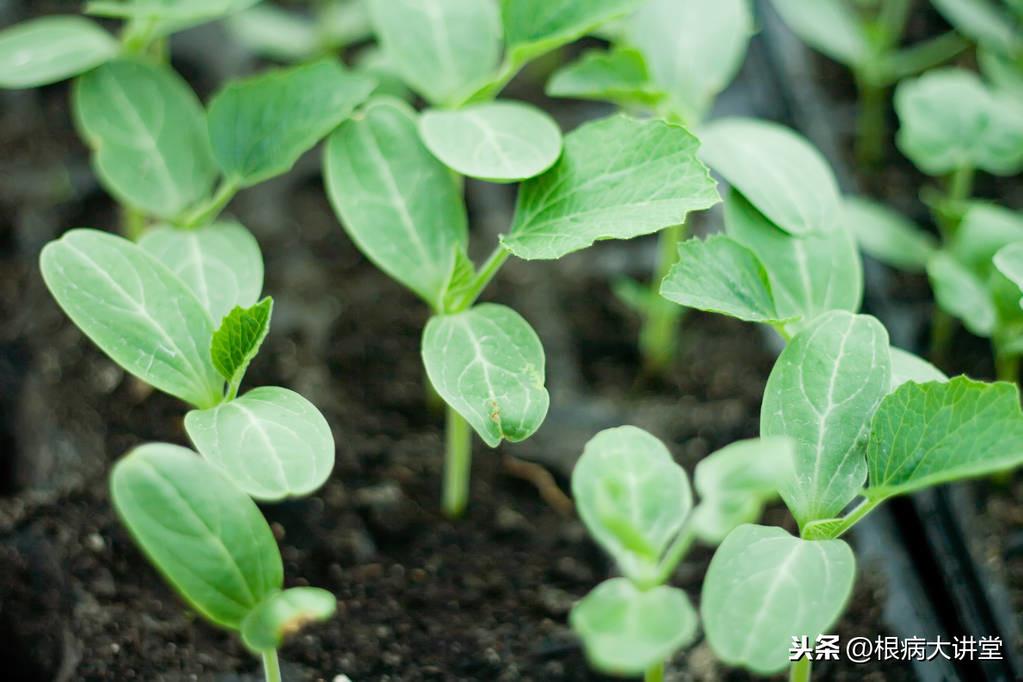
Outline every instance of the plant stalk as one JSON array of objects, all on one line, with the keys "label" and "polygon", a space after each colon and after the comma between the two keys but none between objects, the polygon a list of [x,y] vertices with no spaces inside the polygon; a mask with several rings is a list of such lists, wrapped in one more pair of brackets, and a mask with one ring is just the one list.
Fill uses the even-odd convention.
[{"label": "plant stalk", "polygon": [[666,583],[674,572],[678,564],[685,555],[695,539],[694,531],[691,524],[686,523],[664,554],[659,563],[654,584],[659,585]]},{"label": "plant stalk", "polygon": [[239,190],[237,182],[229,180],[224,180],[219,187],[215,195],[189,213],[185,214],[181,221],[181,226],[190,229],[202,227],[216,219]]},{"label": "plant stalk", "polygon": [[997,342],[995,345],[995,360],[996,380],[1014,383],[1018,381],[1020,369],[1020,354],[1002,352],[998,348]]},{"label": "plant stalk", "polygon": [[871,82],[865,76],[857,74],[860,113],[857,122],[856,157],[859,164],[866,167],[875,166],[883,159],[887,132],[886,110],[888,99],[888,89]]},{"label": "plant stalk", "polygon": [[270,650],[262,653],[262,658],[264,673],[266,682],[282,682],[282,678],[279,664],[278,655],[276,650]]},{"label": "plant stalk", "polygon": [[658,237],[658,264],[650,285],[652,301],[645,312],[643,323],[640,333],[640,348],[644,361],[644,367],[648,372],[657,373],[662,372],[671,364],[678,346],[678,323],[684,311],[682,307],[661,298],[659,293],[662,280],[667,276],[678,259],[678,245],[687,235],[687,225],[684,223],[661,230]]},{"label": "plant stalk", "polygon": [[940,368],[947,369],[949,352],[954,333],[956,322],[954,318],[936,305],[932,317],[929,359],[935,365]]},{"label": "plant stalk", "polygon": [[812,667],[812,660],[808,657],[804,657],[790,665],[789,682],[810,682]]},{"label": "plant stalk", "polygon": [[453,519],[460,517],[466,508],[468,499],[472,449],[472,432],[468,422],[449,404],[446,408],[446,449],[444,467],[444,483],[442,495],[442,509],[447,517]]},{"label": "plant stalk", "polygon": [[493,279],[510,256],[510,252],[499,244],[487,259],[480,267],[477,273],[468,287],[465,295],[459,306],[455,310],[449,311],[455,313],[464,311],[473,305],[486,287]]},{"label": "plant stalk", "polygon": [[885,497],[864,497],[857,506],[852,509],[849,513],[842,518],[842,522],[834,531],[830,533],[826,539],[837,539],[884,501]]},{"label": "plant stalk", "polygon": [[644,672],[644,682],[663,682],[664,678],[665,666],[664,662],[662,662],[652,666]]},{"label": "plant stalk", "polygon": [[126,204],[120,204],[121,223],[122,231],[125,237],[136,242],[140,239],[145,230],[146,224],[146,216],[142,211]]}]

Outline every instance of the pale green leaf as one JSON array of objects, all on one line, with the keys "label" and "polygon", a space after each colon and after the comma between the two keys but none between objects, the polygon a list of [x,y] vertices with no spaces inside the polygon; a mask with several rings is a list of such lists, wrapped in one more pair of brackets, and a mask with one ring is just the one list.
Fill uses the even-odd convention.
[{"label": "pale green leaf", "polygon": [[138,243],[141,247],[164,264],[185,282],[208,311],[215,324],[236,306],[248,307],[257,302],[263,286],[263,260],[258,244],[252,234],[241,225],[233,222],[225,222],[188,230],[169,227],[160,227],[147,231]]},{"label": "pale green leaf", "polygon": [[998,270],[1018,287],[1023,289],[1023,240],[1009,244],[998,251],[995,255],[993,261]]},{"label": "pale green leaf", "polygon": [[938,305],[944,310],[961,320],[971,333],[984,337],[989,337],[993,334],[997,320],[997,312],[990,292],[986,289],[983,281],[952,257],[942,251],[932,257],[927,266],[927,273]]},{"label": "pale green leaf", "polygon": [[501,47],[501,25],[496,0],[368,0],[370,15],[379,41],[386,55],[410,87],[433,104],[456,104],[487,81],[497,69]]},{"label": "pale green leaf", "polygon": [[737,528],[727,537],[713,557],[703,584],[700,612],[708,642],[719,659],[727,665],[744,667],[760,675],[774,675],[789,666],[789,650],[794,636],[807,636],[812,643],[819,634],[827,633],[843,611],[854,585],[855,556],[843,540],[802,540],[777,527],[745,525]]},{"label": "pale green leaf", "polygon": [[959,261],[982,277],[990,273],[995,254],[1004,247],[1014,242],[1023,240],[1023,213],[994,204],[978,201],[968,203],[958,228],[948,243],[948,251]]},{"label": "pale green leaf", "polygon": [[501,0],[501,9],[505,40],[512,59],[521,63],[580,38],[603,24],[628,13],[639,4],[638,0]]},{"label": "pale green leaf", "polygon": [[1023,465],[1023,414],[1020,410],[1019,389],[1013,384],[1002,382],[988,384],[956,376],[947,382],[919,384],[908,382],[884,399],[874,416],[867,454],[870,484],[864,494],[871,499],[880,499],[959,479],[987,475]]},{"label": "pale green leaf", "polygon": [[991,49],[1008,56],[1018,56],[1023,50],[1023,37],[1020,33],[1019,24],[1007,11],[992,0],[932,0],[932,3],[945,18],[959,31],[971,39]]},{"label": "pale green leaf", "polygon": [[563,154],[558,162],[544,174],[529,180],[520,187],[514,220],[509,234],[501,237],[502,244],[518,257],[526,259],[555,259],[604,239],[627,239],[651,233],[683,222],[689,211],[706,209],[720,200],[706,167],[696,157],[698,141],[682,127],[655,120],[639,120],[620,114],[585,124],[565,137]]},{"label": "pale green leaf", "polygon": [[467,421],[490,447],[495,447],[504,439],[514,443],[532,436],[543,422],[549,406],[549,396],[544,386],[545,358],[541,342],[529,324],[514,310],[497,304],[481,304],[459,314],[435,316],[427,322],[422,341],[422,356],[429,379],[441,397]]},{"label": "pale green leaf", "polygon": [[465,207],[455,180],[449,170],[430,153],[420,140],[413,111],[406,103],[391,99],[375,99],[370,102],[358,116],[342,124],[329,139],[325,155],[325,181],[330,199],[343,227],[361,251],[383,271],[413,291],[438,310],[447,285],[456,248],[464,250],[468,237]]},{"label": "pale green leaf", "polygon": [[149,34],[154,37],[160,37],[225,17],[244,10],[256,4],[260,0],[94,0],[86,3],[85,12],[103,17],[120,18],[137,21],[148,27]]},{"label": "pale green leaf", "polygon": [[0,33],[0,88],[16,89],[43,86],[72,77],[96,67],[114,57],[118,50],[118,44],[112,36],[93,22],[77,16],[50,16],[31,20],[5,28]]},{"label": "pale green leaf", "polygon": [[182,597],[206,618],[224,627],[238,629],[247,615],[266,598],[281,589],[283,578],[282,562],[273,534],[254,502],[213,467],[191,451],[175,445],[158,443],[144,445],[133,450],[116,464],[111,475],[111,495],[115,509],[137,542],[153,564]]},{"label": "pale green leaf", "polygon": [[422,114],[419,125],[423,141],[434,156],[462,175],[497,182],[519,181],[538,175],[555,163],[561,152],[562,143],[560,130],[556,122],[543,111],[525,103],[505,100],[469,106],[455,111],[429,110]]},{"label": "pale green leaf", "polygon": [[223,382],[210,362],[208,350],[213,331],[213,324],[206,310],[182,281],[137,245],[117,236],[89,229],[74,229],[44,247],[40,259],[42,275],[52,295],[76,325],[112,359],[131,373],[158,389],[199,407],[207,407],[220,400]]},{"label": "pale green leaf", "polygon": [[1019,101],[1023,99],[1023,69],[1018,68],[1011,59],[994,51],[985,49],[977,49],[977,60],[982,74],[994,89],[1010,96]]},{"label": "pale green leaf", "polygon": [[628,579],[616,578],[605,581],[574,606],[570,615],[571,628],[581,637],[589,663],[599,671],[614,675],[640,675],[653,666],[663,663],[681,648],[693,642],[697,635],[698,617],[686,594],[677,588],[662,585],[642,592]]},{"label": "pale green leaf", "polygon": [[714,121],[701,131],[701,156],[713,170],[721,175],[762,213],[781,229],[795,236],[831,233],[840,222],[841,200],[833,173],[821,154],[802,137],[780,124],[751,119],[730,118]]},{"label": "pale green leaf", "polygon": [[856,6],[846,0],[773,0],[773,5],[788,26],[802,41],[831,58],[848,66],[861,67],[873,58],[874,50],[864,22],[858,15]]},{"label": "pale green leaf", "polygon": [[87,73],[75,82],[73,107],[80,130],[93,151],[96,170],[107,189],[121,201],[163,218],[171,218],[206,196],[216,175],[216,168],[212,159],[202,106],[187,84],[168,67],[129,59],[117,59]]},{"label": "pale green leaf", "polygon": [[654,571],[667,547],[680,531],[692,508],[692,494],[686,473],[673,459],[663,443],[645,431],[633,426],[624,426],[601,431],[588,442],[572,473],[572,493],[580,516],[593,537],[615,560],[624,575],[634,580],[643,581]]},{"label": "pale green leaf", "polygon": [[336,61],[329,59],[292,68],[272,71],[229,84],[214,97],[209,106],[209,132],[215,156],[228,180],[240,186],[249,186],[288,171],[300,157],[349,116],[358,105],[369,96],[375,85],[370,77],[346,72]]},{"label": "pale green leaf", "polygon": [[860,247],[866,254],[890,266],[912,272],[924,271],[928,260],[938,247],[936,239],[904,216],[882,204],[861,197],[849,197],[844,200],[844,211],[845,225],[855,237]]},{"label": "pale green leaf", "polygon": [[768,379],[761,410],[761,432],[763,436],[788,435],[796,441],[795,476],[780,489],[781,496],[801,526],[812,520],[836,517],[859,492],[867,474],[864,452],[872,414],[891,387],[891,367],[888,336],[883,326],[874,318],[841,311],[832,311],[821,316],[792,339],[779,357]]},{"label": "pale green leaf", "polygon": [[643,106],[654,106],[664,97],[664,93],[653,84],[646,63],[640,51],[626,47],[618,47],[611,51],[599,50],[588,50],[578,59],[558,69],[551,77],[546,86],[546,95],[557,97],[616,102],[623,105],[636,104]]},{"label": "pale green leaf", "polygon": [[390,97],[411,102],[416,97],[404,83],[389,56],[376,44],[371,44],[356,52],[352,59],[352,68],[355,72],[365,74],[377,81],[377,85],[372,95]]},{"label": "pale green leaf", "polygon": [[934,381],[947,381],[948,377],[931,363],[907,351],[891,346],[890,350],[891,364],[891,390],[893,391],[906,382],[924,383]]},{"label": "pale green leaf", "polygon": [[241,634],[246,647],[257,653],[275,650],[281,646],[287,637],[296,633],[308,624],[329,619],[337,610],[337,601],[334,595],[322,589],[311,587],[295,587],[269,596],[251,611],[241,624]]},{"label": "pale green leaf", "polygon": [[222,403],[210,409],[189,411],[185,419],[185,427],[197,450],[245,492],[256,499],[273,501],[288,497],[301,497],[319,488],[330,474],[334,461],[334,441],[329,425],[314,405],[297,393],[281,387],[259,387],[234,400]]},{"label": "pale green leaf", "polygon": [[249,51],[257,55],[285,62],[293,62],[311,58],[320,47],[320,38],[315,21],[311,17],[267,3],[257,5],[226,20],[225,27],[232,38]]},{"label": "pale green leaf", "polygon": [[211,358],[215,367],[233,389],[237,388],[248,366],[259,350],[269,330],[273,304],[272,297],[267,297],[258,303],[248,308],[236,307],[224,318],[212,338],[210,349]]}]

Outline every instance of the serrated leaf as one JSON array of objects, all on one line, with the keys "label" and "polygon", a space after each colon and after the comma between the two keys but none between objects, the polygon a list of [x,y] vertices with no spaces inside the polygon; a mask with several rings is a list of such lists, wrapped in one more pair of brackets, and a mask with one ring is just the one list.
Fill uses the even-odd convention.
[{"label": "serrated leaf", "polygon": [[501,47],[501,26],[499,12],[495,0],[368,0],[373,25],[384,52],[408,85],[433,104],[456,104],[489,79],[497,69]]},{"label": "serrated leaf", "polygon": [[844,200],[844,213],[845,225],[855,237],[861,249],[870,256],[890,266],[912,272],[921,272],[937,248],[937,240],[914,223],[895,211],[882,204],[859,197],[849,197]]},{"label": "serrated leaf", "polygon": [[212,466],[187,449],[169,444],[155,443],[137,447],[116,464],[111,475],[111,494],[115,508],[136,541],[154,565],[177,592],[202,615],[216,624],[237,630],[247,615],[267,597],[281,589],[283,578],[282,562],[273,534],[254,502]]},{"label": "serrated leaf", "polygon": [[416,293],[435,309],[439,309],[456,250],[463,249],[468,240],[467,221],[464,203],[451,172],[429,152],[420,139],[413,110],[406,103],[391,99],[374,99],[354,118],[341,125],[330,137],[325,155],[325,183],[333,206],[345,230],[362,252],[387,274]]},{"label": "serrated leaf", "polygon": [[271,501],[307,495],[320,487],[330,474],[334,461],[334,441],[329,425],[314,405],[297,393],[281,387],[258,387],[238,398],[205,410],[193,410],[185,416],[185,427],[197,450],[245,492],[256,499]]},{"label": "serrated leaf", "polygon": [[209,133],[215,156],[228,181],[243,187],[252,185],[288,171],[300,157],[349,116],[355,108],[369,96],[375,86],[373,80],[365,76],[346,72],[335,60],[328,59],[301,66],[273,71],[230,83],[213,98],[209,107]]},{"label": "serrated leaf", "polygon": [[643,592],[626,578],[616,578],[605,581],[574,606],[570,615],[571,628],[581,637],[590,664],[599,671],[614,675],[641,675],[652,666],[663,663],[681,648],[693,642],[697,633],[698,617],[686,594],[677,588],[661,585]]},{"label": "serrated leaf", "polygon": [[224,318],[212,338],[210,352],[213,365],[230,386],[236,389],[249,365],[258,352],[269,330],[273,304],[272,297],[267,297],[258,303],[248,308],[237,306]]},{"label": "serrated leaf", "polygon": [[696,537],[708,544],[719,544],[735,528],[742,524],[756,522],[767,503],[777,498],[779,488],[794,475],[795,442],[786,436],[775,436],[735,442],[700,460],[694,472],[694,486],[701,502],[694,509],[691,521]]},{"label": "serrated leaf", "polygon": [[280,647],[288,636],[295,634],[308,624],[329,619],[336,612],[337,600],[333,594],[322,589],[311,587],[297,587],[284,590],[268,597],[251,611],[241,624],[241,633],[243,641],[250,650],[258,653],[274,650]]},{"label": "serrated leaf", "polygon": [[802,41],[831,58],[847,66],[858,68],[874,58],[874,49],[864,23],[859,16],[856,7],[845,0],[815,0],[809,3],[802,0],[773,0],[773,5],[788,26]]},{"label": "serrated leaf", "polygon": [[927,267],[927,273],[938,305],[944,310],[963,321],[967,329],[978,336],[989,337],[993,334],[997,320],[997,313],[991,295],[977,276],[945,252],[938,252],[929,260]]},{"label": "serrated leaf", "polygon": [[584,3],[577,0],[501,0],[502,20],[507,47],[513,59],[521,63],[580,38],[608,21],[625,15],[638,5],[639,0],[588,0]]},{"label": "serrated leaf", "polygon": [[811,642],[831,627],[839,618],[852,591],[855,573],[855,556],[843,540],[804,540],[791,536],[781,528],[750,525],[737,527],[726,539],[712,558],[703,586],[700,611],[706,637],[714,653],[727,665],[741,666],[761,675],[774,675],[790,665],[789,652],[793,636],[808,636]]},{"label": "serrated leaf", "polygon": [[906,382],[924,383],[934,381],[947,381],[948,377],[931,363],[907,351],[891,346],[890,350],[891,364],[891,390],[893,391]]},{"label": "serrated leaf", "polygon": [[906,383],[884,399],[874,416],[867,453],[870,483],[865,493],[869,499],[880,499],[963,478],[987,475],[1023,465],[1023,423],[1018,388],[1013,384],[1002,382],[988,384],[956,376],[947,382],[935,382],[924,384]]},{"label": "serrated leaf", "polygon": [[18,89],[39,87],[66,79],[87,71],[113,58],[119,49],[117,42],[111,35],[93,22],[78,16],[50,16],[31,20],[8,27],[0,32],[0,88]]},{"label": "serrated leaf", "polygon": [[725,118],[711,123],[701,131],[701,158],[727,181],[779,228],[795,236],[829,233],[836,228],[841,216],[841,201],[834,175],[822,155],[801,136],[781,125],[759,120],[739,118]]},{"label": "serrated leaf", "polygon": [[241,225],[233,222],[224,222],[188,230],[169,227],[160,227],[148,230],[138,242],[143,249],[165,265],[185,282],[207,310],[216,325],[236,306],[248,307],[256,303],[262,290],[264,270],[260,248],[252,234]]},{"label": "serrated leaf", "polygon": [[761,435],[766,436],[787,435],[796,441],[795,476],[780,489],[781,496],[801,526],[809,521],[837,516],[858,493],[866,477],[867,470],[864,454],[871,418],[882,398],[890,391],[891,375],[888,336],[883,326],[872,317],[833,310],[822,315],[792,339],[779,357],[768,379],[761,410]]},{"label": "serrated leaf", "polygon": [[688,123],[695,125],[707,112],[714,99],[733,79],[744,60],[748,43],[753,31],[753,20],[748,0],[647,0],[627,22],[627,36],[645,56],[656,85],[668,94],[673,107]]},{"label": "serrated leaf", "polygon": [[202,106],[187,84],[168,67],[122,57],[87,73],[76,81],[73,94],[74,113],[83,136],[93,151],[93,163],[104,186],[120,201],[162,218],[172,218],[208,194],[217,172],[212,159]]},{"label": "serrated leaf", "polygon": [[563,155],[548,172],[521,184],[510,234],[501,236],[502,244],[518,257],[526,259],[555,259],[604,239],[628,239],[682,223],[689,211],[706,209],[720,200],[706,167],[696,158],[697,140],[682,127],[655,120],[638,120],[621,114],[585,124],[565,136]]},{"label": "serrated leaf", "polygon": [[617,47],[611,51],[599,50],[588,50],[577,60],[559,68],[548,80],[545,91],[548,96],[613,102],[625,105],[636,104],[643,106],[655,106],[666,94],[653,84],[647,65],[641,52],[629,47]]},{"label": "serrated leaf", "polygon": [[70,318],[104,352],[129,372],[158,389],[199,407],[207,407],[219,401],[223,382],[212,365],[207,351],[214,327],[208,313],[182,281],[138,246],[120,237],[90,229],[74,229],[45,247],[40,257],[42,275],[51,293]]},{"label": "serrated leaf", "polygon": [[519,181],[538,175],[554,164],[561,152],[562,145],[561,132],[556,122],[544,112],[528,104],[507,100],[471,105],[454,111],[428,110],[421,115],[419,127],[424,143],[434,156],[462,175],[497,182]]},{"label": "serrated leaf", "polygon": [[714,235],[704,240],[692,239],[679,243],[679,260],[671,269],[659,287],[661,296],[683,306],[727,315],[750,322],[780,323],[785,321],[777,312],[768,275],[759,259],[748,249],[736,241],[724,235]]},{"label": "serrated leaf", "polygon": [[540,340],[526,321],[512,309],[497,304],[481,304],[459,314],[433,316],[426,325],[422,342],[422,356],[429,379],[440,396],[467,421],[490,447],[495,447],[504,439],[514,443],[532,436],[543,422],[549,406],[549,396],[544,386],[545,356]]},{"label": "serrated leaf", "polygon": [[653,572],[667,547],[680,531],[692,508],[692,494],[686,473],[673,459],[663,443],[645,431],[632,425],[603,430],[588,442],[572,473],[572,492],[579,514],[591,535],[615,560],[624,575],[636,581],[644,581]]}]

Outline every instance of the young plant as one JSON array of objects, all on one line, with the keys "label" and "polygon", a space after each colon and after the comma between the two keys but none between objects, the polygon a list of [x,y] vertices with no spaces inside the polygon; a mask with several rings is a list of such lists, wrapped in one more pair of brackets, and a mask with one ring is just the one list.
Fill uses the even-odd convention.
[{"label": "young plant", "polygon": [[890,88],[904,78],[920,73],[948,61],[967,48],[967,43],[954,32],[948,32],[905,48],[900,45],[913,4],[911,0],[871,0],[867,2],[856,0],[774,0],[773,4],[786,23],[805,43],[852,70],[859,94],[859,110],[856,152],[861,165],[875,165],[884,158],[887,132],[887,111]]},{"label": "young plant", "polygon": [[[507,0],[499,7],[488,0],[371,2],[370,13],[384,51],[411,88],[438,107],[420,114],[395,98],[374,97],[330,136],[324,157],[326,189],[344,228],[360,250],[383,271],[426,301],[433,314],[423,333],[422,354],[428,379],[448,408],[443,508],[449,516],[460,516],[467,502],[472,429],[491,447],[528,438],[542,424],[550,401],[544,385],[544,352],[536,333],[519,314],[503,305],[475,303],[511,254],[524,259],[556,259],[603,239],[625,239],[655,232],[682,221],[689,210],[703,209],[719,201],[712,179],[696,156],[697,140],[680,126],[617,116],[587,123],[564,137],[549,116],[525,103],[492,99],[525,62],[576,38],[629,8],[632,2],[559,0],[556,11],[539,12],[537,3],[527,0]],[[462,195],[462,176],[503,183],[521,182],[512,226],[478,269],[469,256],[466,207]]]},{"label": "young plant", "polygon": [[648,433],[631,425],[601,431],[588,442],[572,474],[572,489],[579,513],[595,541],[613,557],[623,576],[606,580],[576,605],[569,616],[572,627],[581,638],[591,665],[605,673],[628,676],[643,675],[647,682],[663,681],[665,664],[675,652],[695,640],[698,616],[684,591],[665,584],[695,539],[717,545],[734,527],[757,520],[765,504],[777,497],[778,486],[790,477],[793,444],[787,437],[739,441],[703,459],[695,470],[695,487],[702,501],[694,508],[688,477],[661,442]]}]

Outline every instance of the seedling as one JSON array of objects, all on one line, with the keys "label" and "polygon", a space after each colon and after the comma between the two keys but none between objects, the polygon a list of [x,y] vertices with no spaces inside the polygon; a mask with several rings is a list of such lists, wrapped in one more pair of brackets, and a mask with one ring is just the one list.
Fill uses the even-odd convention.
[{"label": "seedling", "polygon": [[572,474],[572,491],[581,517],[596,542],[612,556],[624,576],[605,581],[578,603],[571,612],[570,623],[582,640],[591,664],[604,673],[631,676],[643,675],[647,682],[663,680],[666,661],[678,650],[694,641],[697,631],[697,615],[684,591],[665,585],[695,539],[717,545],[734,527],[758,519],[764,505],[777,497],[778,485],[790,477],[793,444],[787,437],[739,441],[707,457],[696,466],[695,485],[702,502],[694,509],[688,477],[659,440],[633,425],[601,431],[587,445]]},{"label": "seedling", "polygon": [[[497,304],[475,302],[512,253],[523,259],[556,259],[603,239],[625,239],[659,231],[718,201],[713,181],[696,155],[697,140],[680,126],[617,116],[588,123],[562,138],[557,125],[544,113],[524,103],[493,99],[524,63],[572,40],[631,8],[632,2],[544,2],[544,13],[530,0],[507,0],[499,6],[487,0],[370,2],[371,17],[384,52],[409,86],[436,107],[420,114],[398,99],[375,96],[330,136],[324,160],[327,192],[346,232],[371,261],[426,302],[433,314],[423,333],[422,356],[429,381],[447,406],[447,438],[443,508],[449,516],[460,516],[467,502],[472,428],[490,446],[527,439],[542,424],[550,401],[544,385],[544,352],[536,333],[517,312]],[[478,269],[468,255],[468,224],[461,186],[463,175],[493,182],[521,182],[512,227]]]}]

